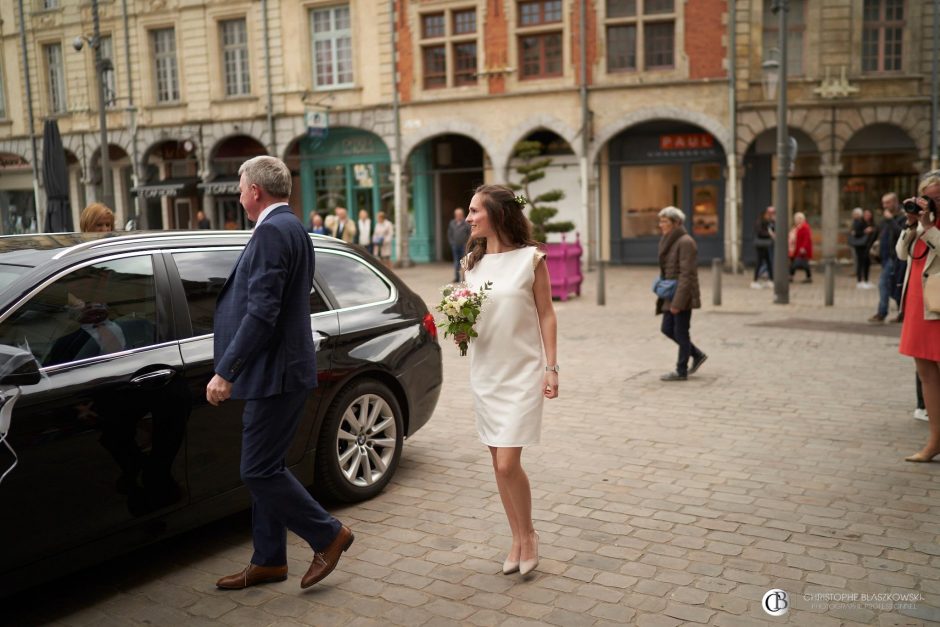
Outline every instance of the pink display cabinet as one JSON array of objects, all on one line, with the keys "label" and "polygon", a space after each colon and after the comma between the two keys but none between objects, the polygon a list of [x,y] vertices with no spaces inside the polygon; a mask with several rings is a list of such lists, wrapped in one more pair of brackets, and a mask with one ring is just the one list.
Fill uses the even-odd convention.
[{"label": "pink display cabinet", "polygon": [[550,275],[552,295],[553,299],[567,300],[572,293],[580,296],[583,277],[581,271],[581,256],[583,251],[578,233],[574,242],[567,242],[565,234],[561,234],[562,241],[558,243],[549,243],[543,244],[547,259],[548,269]]}]

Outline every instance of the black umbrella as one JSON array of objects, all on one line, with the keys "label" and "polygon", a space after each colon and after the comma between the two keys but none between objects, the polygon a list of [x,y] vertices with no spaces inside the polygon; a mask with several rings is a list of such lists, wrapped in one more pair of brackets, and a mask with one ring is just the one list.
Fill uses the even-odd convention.
[{"label": "black umbrella", "polygon": [[45,232],[68,232],[74,230],[69,197],[69,180],[65,152],[57,123],[54,119],[47,119],[44,124],[42,164],[43,176],[47,199],[47,205],[45,227]]}]

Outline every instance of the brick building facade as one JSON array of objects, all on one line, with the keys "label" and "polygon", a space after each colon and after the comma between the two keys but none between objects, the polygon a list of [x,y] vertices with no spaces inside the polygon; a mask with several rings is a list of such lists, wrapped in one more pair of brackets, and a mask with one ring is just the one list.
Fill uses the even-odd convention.
[{"label": "brick building facade", "polygon": [[[112,60],[108,129],[119,223],[135,215],[153,228],[192,228],[197,209],[205,211],[216,228],[246,226],[235,195],[235,170],[244,157],[266,153],[284,157],[296,175],[294,207],[304,217],[342,205],[373,214],[383,209],[399,227],[397,255],[419,261],[446,259],[450,253],[444,235],[452,208],[466,205],[475,184],[516,179],[511,150],[520,139],[540,139],[554,161],[544,184],[566,190],[559,217],[574,221],[589,252],[618,263],[656,261],[655,211],[669,203],[685,209],[704,258],[749,259],[754,213],[771,202],[775,109],[761,90],[761,67],[776,37],[767,0],[605,0],[417,0],[326,2],[315,0],[129,0],[126,31],[121,3],[99,0],[104,48]],[[801,147],[791,190],[791,210],[804,210],[818,231],[825,255],[837,255],[846,212],[892,186],[904,193],[928,159],[930,2],[887,0],[790,1],[789,51],[796,64],[790,78],[790,126]],[[36,132],[46,116],[58,120],[70,165],[73,212],[100,195],[98,112],[93,55],[72,50],[72,38],[92,32],[89,0],[25,0],[27,52]],[[20,17],[14,2],[0,5],[0,229],[14,232],[35,212]],[[734,99],[728,79],[730,7],[734,7]],[[838,97],[843,68],[852,93]],[[586,35],[582,73],[581,17]]]}]

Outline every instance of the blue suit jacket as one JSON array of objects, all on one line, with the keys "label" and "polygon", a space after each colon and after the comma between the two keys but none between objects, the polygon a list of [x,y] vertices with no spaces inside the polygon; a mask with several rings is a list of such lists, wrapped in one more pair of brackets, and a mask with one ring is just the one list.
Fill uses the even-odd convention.
[{"label": "blue suit jacket", "polygon": [[215,372],[232,384],[232,399],[256,399],[315,387],[317,382],[315,349],[311,329],[309,300],[315,265],[313,245],[303,225],[286,204],[273,209],[255,230],[219,295],[214,323],[214,344]]}]

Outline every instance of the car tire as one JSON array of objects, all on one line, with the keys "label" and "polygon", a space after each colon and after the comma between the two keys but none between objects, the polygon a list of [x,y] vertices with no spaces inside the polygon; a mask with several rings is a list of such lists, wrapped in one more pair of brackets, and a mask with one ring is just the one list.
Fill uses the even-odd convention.
[{"label": "car tire", "polygon": [[348,385],[334,399],[327,411],[319,436],[316,449],[315,483],[317,492],[344,502],[356,502],[372,498],[382,491],[396,471],[401,453],[404,429],[402,413],[396,397],[386,385],[371,379],[363,379]]}]

